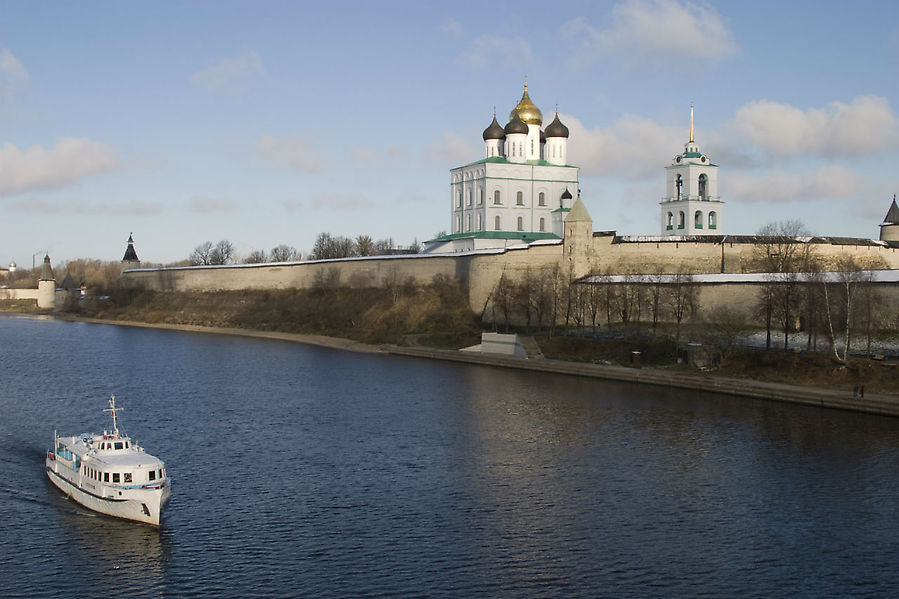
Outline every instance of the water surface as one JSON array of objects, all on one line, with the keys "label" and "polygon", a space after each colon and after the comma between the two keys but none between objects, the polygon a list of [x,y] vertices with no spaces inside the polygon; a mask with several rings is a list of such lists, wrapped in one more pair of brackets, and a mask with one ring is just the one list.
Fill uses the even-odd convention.
[{"label": "water surface", "polygon": [[[0,597],[565,597],[882,597],[899,595],[899,500],[899,435],[895,419],[562,376],[331,350],[276,341],[0,316],[0,445],[6,458],[0,491]],[[175,491],[160,530],[95,515],[68,500],[46,480],[42,460],[55,426],[64,435],[109,427],[101,411],[110,392],[124,409],[121,428],[166,461]]]}]

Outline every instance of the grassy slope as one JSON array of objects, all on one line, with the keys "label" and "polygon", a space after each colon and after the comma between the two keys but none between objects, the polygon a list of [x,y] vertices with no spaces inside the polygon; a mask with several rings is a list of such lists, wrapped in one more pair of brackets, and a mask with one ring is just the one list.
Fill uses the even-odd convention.
[{"label": "grassy slope", "polygon": [[[482,326],[468,309],[463,292],[452,284],[438,282],[425,288],[386,289],[378,288],[364,289],[328,288],[304,290],[241,291],[227,292],[122,292],[105,301],[80,301],[73,307],[76,314],[112,320],[133,320],[151,323],[183,324],[326,335],[376,344],[383,343],[421,345],[444,348],[459,348],[479,343]],[[847,366],[839,364],[825,354],[796,354],[779,351],[735,350],[707,372],[713,375],[844,389],[851,393],[853,386],[864,384],[867,392],[899,394],[899,367],[885,367],[879,362],[863,359],[852,360]],[[536,336],[546,358],[631,365],[633,351],[639,351],[641,366],[690,369],[676,362],[675,345],[669,337],[647,338],[584,339],[558,336]]]}]

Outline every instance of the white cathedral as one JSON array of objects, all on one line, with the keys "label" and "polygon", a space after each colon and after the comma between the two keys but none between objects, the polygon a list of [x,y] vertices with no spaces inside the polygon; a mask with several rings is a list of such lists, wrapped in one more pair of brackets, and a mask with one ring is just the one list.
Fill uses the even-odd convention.
[{"label": "white cathedral", "polygon": [[[478,161],[451,169],[451,232],[424,243],[426,253],[451,253],[561,240],[564,222],[579,194],[578,167],[567,164],[568,129],[560,120],[557,111],[553,120],[542,130],[543,114],[531,100],[525,83],[523,95],[510,114],[509,121],[504,127],[499,124],[494,113],[493,122],[483,131],[484,157]],[[662,236],[722,235],[722,203],[717,192],[717,167],[700,151],[693,134],[693,113],[691,105],[690,137],[682,154],[678,154],[667,170],[667,196],[661,201]]]}]

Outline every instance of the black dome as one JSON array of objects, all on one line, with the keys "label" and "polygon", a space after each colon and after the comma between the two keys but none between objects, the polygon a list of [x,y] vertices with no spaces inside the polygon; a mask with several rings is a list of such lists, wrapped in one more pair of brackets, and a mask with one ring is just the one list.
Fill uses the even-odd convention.
[{"label": "black dome", "polygon": [[545,131],[547,137],[556,137],[569,138],[569,129],[559,120],[558,113],[556,113],[554,120],[547,126]]},{"label": "black dome", "polygon": [[512,134],[527,134],[529,130],[527,125],[516,113],[507,125],[505,126],[504,131],[507,135]]},{"label": "black dome", "polygon": [[495,114],[492,123],[485,129],[483,133],[483,137],[484,141],[495,139],[504,139],[505,133],[503,127],[497,122]]}]

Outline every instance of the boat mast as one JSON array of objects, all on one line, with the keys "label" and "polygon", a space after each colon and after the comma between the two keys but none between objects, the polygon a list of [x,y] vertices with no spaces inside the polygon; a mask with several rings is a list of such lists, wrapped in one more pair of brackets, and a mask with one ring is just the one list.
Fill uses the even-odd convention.
[{"label": "boat mast", "polygon": [[116,412],[119,411],[123,411],[123,408],[115,408],[115,396],[111,395],[109,402],[109,408],[102,410],[105,412],[110,412],[113,420],[113,435],[118,436],[119,432],[117,427]]}]

